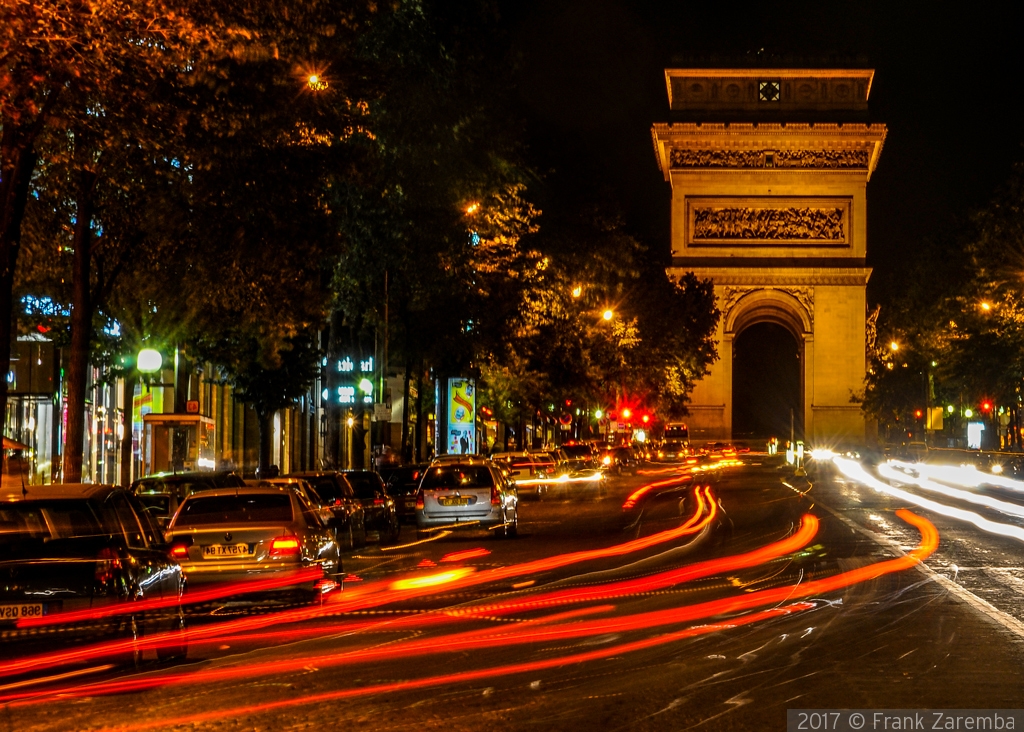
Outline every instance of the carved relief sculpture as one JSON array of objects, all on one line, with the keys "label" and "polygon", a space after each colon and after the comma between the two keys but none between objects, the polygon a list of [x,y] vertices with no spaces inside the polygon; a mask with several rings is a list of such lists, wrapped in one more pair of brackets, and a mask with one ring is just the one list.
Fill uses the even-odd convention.
[{"label": "carved relief sculpture", "polygon": [[844,242],[844,208],[739,208],[695,207],[693,211],[692,240],[740,240]]},{"label": "carved relief sculpture", "polygon": [[781,287],[769,286],[725,286],[719,301],[719,306],[723,314],[723,318],[728,320],[730,313],[738,304],[741,299],[751,293],[761,291],[777,291],[786,293],[798,301],[807,313],[809,323],[813,330],[814,314],[814,288],[809,286],[785,286]]},{"label": "carved relief sculpture", "polygon": [[739,169],[766,168],[817,169],[825,170],[848,169],[867,169],[869,161],[869,152],[864,150],[702,150],[674,148],[670,152],[671,168],[735,168]]}]

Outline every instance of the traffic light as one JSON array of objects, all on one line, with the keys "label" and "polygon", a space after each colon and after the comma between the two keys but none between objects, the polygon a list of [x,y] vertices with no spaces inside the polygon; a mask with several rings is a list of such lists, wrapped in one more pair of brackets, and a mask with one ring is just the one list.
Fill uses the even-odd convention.
[{"label": "traffic light", "polygon": [[642,414],[642,421],[644,424],[648,424],[650,420],[650,416],[648,414],[644,414],[643,416]]},{"label": "traffic light", "polygon": [[987,401],[982,402],[981,407],[981,411],[987,414],[991,412],[992,408],[992,403],[986,400]]},{"label": "traffic light", "polygon": [[917,409],[914,413],[915,418],[920,419],[923,417],[923,412],[921,409]]}]

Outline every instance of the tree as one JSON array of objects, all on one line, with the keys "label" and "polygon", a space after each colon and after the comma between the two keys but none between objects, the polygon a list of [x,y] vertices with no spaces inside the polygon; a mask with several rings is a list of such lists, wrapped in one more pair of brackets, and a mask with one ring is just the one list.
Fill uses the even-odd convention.
[{"label": "tree", "polygon": [[[86,100],[127,101],[144,105],[149,86],[131,86],[141,78],[161,79],[171,69],[182,69],[198,62],[205,51],[215,47],[229,36],[221,26],[197,22],[193,0],[142,0],[129,4],[108,0],[87,3],[25,0],[9,0],[0,7],[0,223],[0,342],[9,344],[14,325],[13,288],[21,241],[21,230],[33,176],[42,155],[38,145],[43,135],[54,137],[79,125],[79,132],[90,124],[89,117],[115,107],[92,107]],[[78,182],[81,194],[88,194],[93,183],[88,146],[77,146],[83,167]],[[0,370],[9,370],[9,351],[5,345],[0,356]],[[82,215],[80,236],[87,238],[90,232],[89,215]],[[7,392],[6,383],[0,384],[0,408],[5,409]],[[83,214],[89,214],[87,200],[83,200]]]}]

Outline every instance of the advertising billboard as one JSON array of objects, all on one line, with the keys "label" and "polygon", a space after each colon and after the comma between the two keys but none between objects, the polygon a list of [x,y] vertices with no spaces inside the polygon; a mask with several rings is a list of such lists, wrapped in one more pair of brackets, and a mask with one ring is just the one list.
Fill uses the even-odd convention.
[{"label": "advertising billboard", "polygon": [[475,385],[473,379],[461,378],[450,378],[448,382],[448,431],[447,454],[467,454],[476,452],[475,410]]}]

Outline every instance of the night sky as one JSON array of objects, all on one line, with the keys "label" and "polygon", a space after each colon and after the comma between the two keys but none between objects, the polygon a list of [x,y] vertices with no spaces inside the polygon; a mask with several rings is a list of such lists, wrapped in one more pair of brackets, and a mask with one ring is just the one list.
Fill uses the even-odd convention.
[{"label": "night sky", "polygon": [[868,186],[868,264],[875,269],[868,297],[876,301],[899,280],[901,264],[921,251],[921,239],[939,235],[973,208],[984,204],[1010,172],[1013,163],[1024,159],[1024,43],[1024,5],[1019,3],[819,2],[758,3],[591,0],[499,0],[503,21],[522,60],[520,95],[534,157],[556,186],[571,187],[586,179],[612,190],[623,207],[629,227],[651,247],[652,255],[668,261],[670,188],[657,169],[650,134],[651,123],[670,120],[663,71],[712,54],[733,59],[762,51],[776,57],[813,59],[818,66],[826,55],[859,60],[876,72],[869,101],[871,121],[884,122],[890,128],[879,165]]}]

